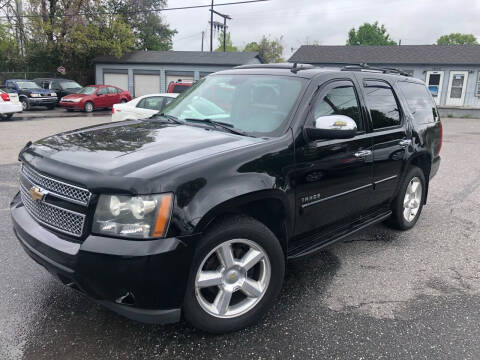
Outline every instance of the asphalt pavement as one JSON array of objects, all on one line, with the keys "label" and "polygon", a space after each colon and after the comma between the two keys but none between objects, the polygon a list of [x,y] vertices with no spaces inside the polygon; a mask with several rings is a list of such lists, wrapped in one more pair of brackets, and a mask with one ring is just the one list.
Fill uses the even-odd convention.
[{"label": "asphalt pavement", "polygon": [[258,325],[232,334],[212,336],[192,328],[184,322],[166,326],[146,325],[125,319],[94,303],[84,296],[62,285],[26,255],[13,235],[8,205],[18,188],[17,181],[19,168],[11,149],[23,146],[26,137],[36,138],[46,135],[37,131],[53,133],[81,123],[96,123],[109,120],[106,114],[89,117],[58,118],[60,122],[47,118],[0,124],[1,143],[8,143],[8,149],[0,148],[0,238],[3,246],[0,255],[0,359],[319,359],[480,359],[480,119],[444,119],[444,138],[441,168],[431,183],[428,202],[416,227],[408,232],[394,231],[381,224],[362,231],[312,256],[290,263],[282,293],[274,307]]}]

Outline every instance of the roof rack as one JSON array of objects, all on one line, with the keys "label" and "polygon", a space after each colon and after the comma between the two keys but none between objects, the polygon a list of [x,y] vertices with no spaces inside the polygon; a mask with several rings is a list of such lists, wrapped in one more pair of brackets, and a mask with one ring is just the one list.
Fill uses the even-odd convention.
[{"label": "roof rack", "polygon": [[361,71],[374,72],[378,72],[386,74],[396,74],[406,76],[411,76],[411,75],[405,72],[398,69],[393,68],[375,67],[369,66],[369,65],[365,63],[362,63],[358,64],[353,64],[344,66],[341,70],[342,71]]},{"label": "roof rack", "polygon": [[289,69],[294,73],[299,72],[297,71],[311,69],[315,68],[313,65],[309,64],[298,63],[294,62],[296,63],[279,63],[257,64],[251,64],[243,65],[235,67],[235,69],[249,69],[260,68],[281,69]]}]

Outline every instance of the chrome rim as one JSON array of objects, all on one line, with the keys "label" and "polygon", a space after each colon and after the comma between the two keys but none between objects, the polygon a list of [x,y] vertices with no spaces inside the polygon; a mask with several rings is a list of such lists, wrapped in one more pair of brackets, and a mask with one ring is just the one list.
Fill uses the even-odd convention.
[{"label": "chrome rim", "polygon": [[93,111],[93,105],[91,103],[87,103],[86,106],[86,111],[89,112]]},{"label": "chrome rim", "polygon": [[271,266],[267,255],[263,248],[254,242],[246,239],[235,239],[224,242],[213,249],[203,260],[197,272],[195,282],[195,292],[196,298],[202,309],[213,316],[221,318],[231,318],[241,316],[255,307],[265,294],[271,277]]},{"label": "chrome rim", "polygon": [[26,110],[28,106],[28,105],[27,101],[22,101],[21,104],[22,102],[22,106],[23,110]]},{"label": "chrome rim", "polygon": [[413,221],[417,215],[420,208],[422,195],[422,183],[418,177],[413,177],[410,181],[407,187],[404,199],[403,205],[404,209],[403,214],[404,218],[409,222]]}]

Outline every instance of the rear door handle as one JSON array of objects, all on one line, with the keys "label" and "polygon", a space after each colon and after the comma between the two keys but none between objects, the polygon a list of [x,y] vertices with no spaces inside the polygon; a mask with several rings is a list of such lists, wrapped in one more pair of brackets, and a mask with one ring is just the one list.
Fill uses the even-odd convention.
[{"label": "rear door handle", "polygon": [[370,150],[361,150],[359,151],[354,153],[354,156],[358,158],[363,158],[368,156],[372,154],[372,151]]},{"label": "rear door handle", "polygon": [[404,139],[399,141],[399,145],[403,147],[407,147],[407,146],[411,145],[412,141],[411,139]]}]

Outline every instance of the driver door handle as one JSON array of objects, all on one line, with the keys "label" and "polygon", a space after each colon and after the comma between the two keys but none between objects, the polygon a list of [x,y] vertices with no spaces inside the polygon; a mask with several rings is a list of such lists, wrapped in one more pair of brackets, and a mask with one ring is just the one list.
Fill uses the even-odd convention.
[{"label": "driver door handle", "polygon": [[370,150],[361,150],[354,153],[354,155],[355,157],[359,158],[363,158],[368,156],[372,154],[372,151]]}]

